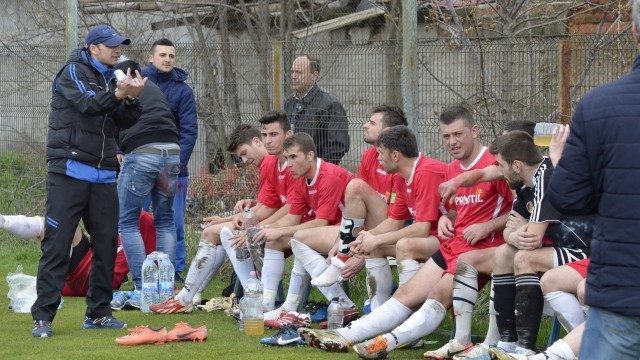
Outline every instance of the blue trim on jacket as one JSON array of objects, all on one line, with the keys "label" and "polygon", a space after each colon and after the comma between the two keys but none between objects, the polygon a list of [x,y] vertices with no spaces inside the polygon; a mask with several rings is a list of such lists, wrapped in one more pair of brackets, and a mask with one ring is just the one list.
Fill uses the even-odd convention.
[{"label": "blue trim on jacket", "polygon": [[80,180],[95,183],[116,183],[116,171],[101,169],[91,166],[75,160],[67,159],[66,164],[66,175],[74,178]]}]

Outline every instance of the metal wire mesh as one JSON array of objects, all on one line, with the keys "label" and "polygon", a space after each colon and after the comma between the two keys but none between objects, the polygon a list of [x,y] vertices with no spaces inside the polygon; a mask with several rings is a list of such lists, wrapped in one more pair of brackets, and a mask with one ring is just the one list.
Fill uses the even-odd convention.
[{"label": "metal wire mesh", "polygon": [[[191,74],[190,84],[195,90],[200,122],[200,135],[190,163],[191,179],[186,227],[195,233],[199,221],[206,215],[228,211],[238,198],[252,196],[257,184],[255,171],[236,166],[224,149],[226,136],[239,122],[256,124],[262,112],[281,105],[273,103],[291,93],[288,73],[293,55],[305,53],[321,59],[321,70],[318,84],[336,95],[347,111],[351,147],[340,164],[355,173],[361,155],[368,146],[362,140],[361,126],[367,120],[370,108],[381,103],[402,104],[401,83],[401,41],[355,44],[347,40],[327,42],[301,40],[282,50],[283,67],[274,68],[274,44],[258,49],[250,42],[212,43],[204,47],[191,44],[177,44],[179,66]],[[585,36],[581,37],[548,37],[511,40],[501,39],[474,41],[468,45],[447,41],[418,41],[417,53],[419,117],[415,127],[424,153],[442,160],[450,159],[441,146],[437,116],[447,106],[462,104],[471,107],[482,129],[483,143],[488,144],[508,120],[558,121],[560,114],[559,103],[566,101],[573,107],[583,94],[594,87],[616,79],[630,70],[637,49],[630,35],[612,40]],[[11,45],[0,49],[0,170],[0,213],[41,214],[44,210],[45,144],[52,79],[67,58],[62,47]],[[147,45],[140,47],[128,47],[125,52],[133,59],[145,64]],[[284,80],[280,87],[274,86],[274,74]],[[570,50],[568,58],[561,50],[568,41]]]}]

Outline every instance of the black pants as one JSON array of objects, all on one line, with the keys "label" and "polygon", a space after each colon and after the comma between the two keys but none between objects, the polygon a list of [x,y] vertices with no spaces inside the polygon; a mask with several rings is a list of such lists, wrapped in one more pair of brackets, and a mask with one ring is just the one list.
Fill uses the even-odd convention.
[{"label": "black pants", "polygon": [[86,315],[92,318],[97,318],[111,315],[110,303],[112,296],[112,283],[117,246],[119,207],[115,183],[109,184],[101,184],[84,181],[56,173],[48,173],[46,189],[47,190],[44,239],[41,243],[42,254],[39,262],[37,278],[37,293],[38,297],[31,310],[33,320],[53,321],[61,299],[60,295],[63,288],[69,264],[71,243],[81,217],[90,236],[93,253],[89,288],[86,298],[87,307]]}]

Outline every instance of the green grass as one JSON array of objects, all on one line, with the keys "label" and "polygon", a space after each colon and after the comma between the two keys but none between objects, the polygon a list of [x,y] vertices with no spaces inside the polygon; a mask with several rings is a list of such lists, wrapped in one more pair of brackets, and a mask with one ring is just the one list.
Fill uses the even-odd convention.
[{"label": "green grass", "polygon": [[[125,347],[115,343],[115,338],[127,334],[127,330],[85,330],[81,328],[85,307],[84,298],[65,297],[63,307],[58,313],[53,324],[54,337],[46,339],[38,339],[31,336],[32,320],[30,314],[18,314],[8,310],[7,287],[6,281],[0,281],[0,309],[3,313],[0,325],[0,337],[4,342],[0,349],[0,359],[74,359],[79,358],[104,359],[166,359],[181,358],[246,359],[252,356],[262,359],[316,359],[355,358],[354,354],[332,354],[310,348],[269,348],[259,344],[260,336],[248,337],[239,332],[235,321],[220,311],[208,313],[200,311],[181,315],[163,315],[147,314],[136,311],[113,312],[117,318],[127,322],[128,326],[148,325],[155,328],[165,326],[170,330],[180,320],[196,325],[206,324],[209,330],[209,339],[203,343],[193,343],[189,342]],[[25,274],[36,275],[39,250],[37,242],[18,240],[5,234],[0,234],[0,253],[4,255],[0,266],[0,274],[15,272],[17,265],[22,264]],[[220,276],[214,280],[205,293],[204,298],[220,296],[222,289],[228,285],[231,271],[226,263]],[[447,341],[451,328],[451,322],[448,316],[437,332],[425,338],[430,343],[427,348],[437,348]],[[361,306],[364,296],[364,278],[362,274],[360,279],[351,281],[350,286],[352,297]],[[475,314],[473,333],[484,337],[487,325],[486,309]],[[399,350],[392,353],[391,357],[397,359],[421,359],[424,350]],[[538,340],[538,344],[545,344],[550,326],[546,318]],[[313,300],[323,300],[321,295],[315,289],[309,297]],[[274,334],[276,330],[266,330],[266,335]],[[290,259],[287,265],[290,271],[291,263]]]}]

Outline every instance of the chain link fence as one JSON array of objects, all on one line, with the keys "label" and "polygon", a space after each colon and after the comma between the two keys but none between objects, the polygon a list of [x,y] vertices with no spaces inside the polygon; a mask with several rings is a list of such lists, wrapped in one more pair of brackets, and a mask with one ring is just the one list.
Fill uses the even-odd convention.
[{"label": "chain link fence", "polygon": [[[263,112],[280,106],[289,93],[289,65],[296,54],[308,54],[321,60],[321,69],[318,84],[337,96],[347,111],[351,147],[340,164],[355,173],[361,155],[369,146],[363,142],[361,128],[373,106],[384,103],[402,105],[401,80],[401,42],[393,41],[356,45],[350,42],[322,42],[298,41],[291,47],[280,47],[277,43],[259,47],[247,42],[199,45],[177,43],[178,65],[189,72],[198,105],[200,133],[190,164],[191,179],[186,224],[188,237],[196,237],[199,222],[206,215],[230,211],[238,198],[252,196],[257,184],[256,172],[245,168],[224,151],[226,137],[238,123],[255,124]],[[472,108],[481,127],[483,144],[489,144],[508,120],[524,119],[536,121],[566,122],[572,109],[583,94],[594,87],[617,78],[630,71],[637,48],[630,35],[615,38],[581,37],[546,37],[511,40],[503,39],[464,42],[440,41],[419,41],[417,48],[418,91],[419,115],[414,129],[418,135],[421,149],[426,155],[446,161],[451,160],[439,141],[438,114],[447,106],[463,104]],[[44,210],[45,147],[52,80],[68,56],[62,47],[7,45],[0,50],[0,213],[42,214]],[[125,54],[142,64],[146,63],[147,45],[124,47]]]}]

